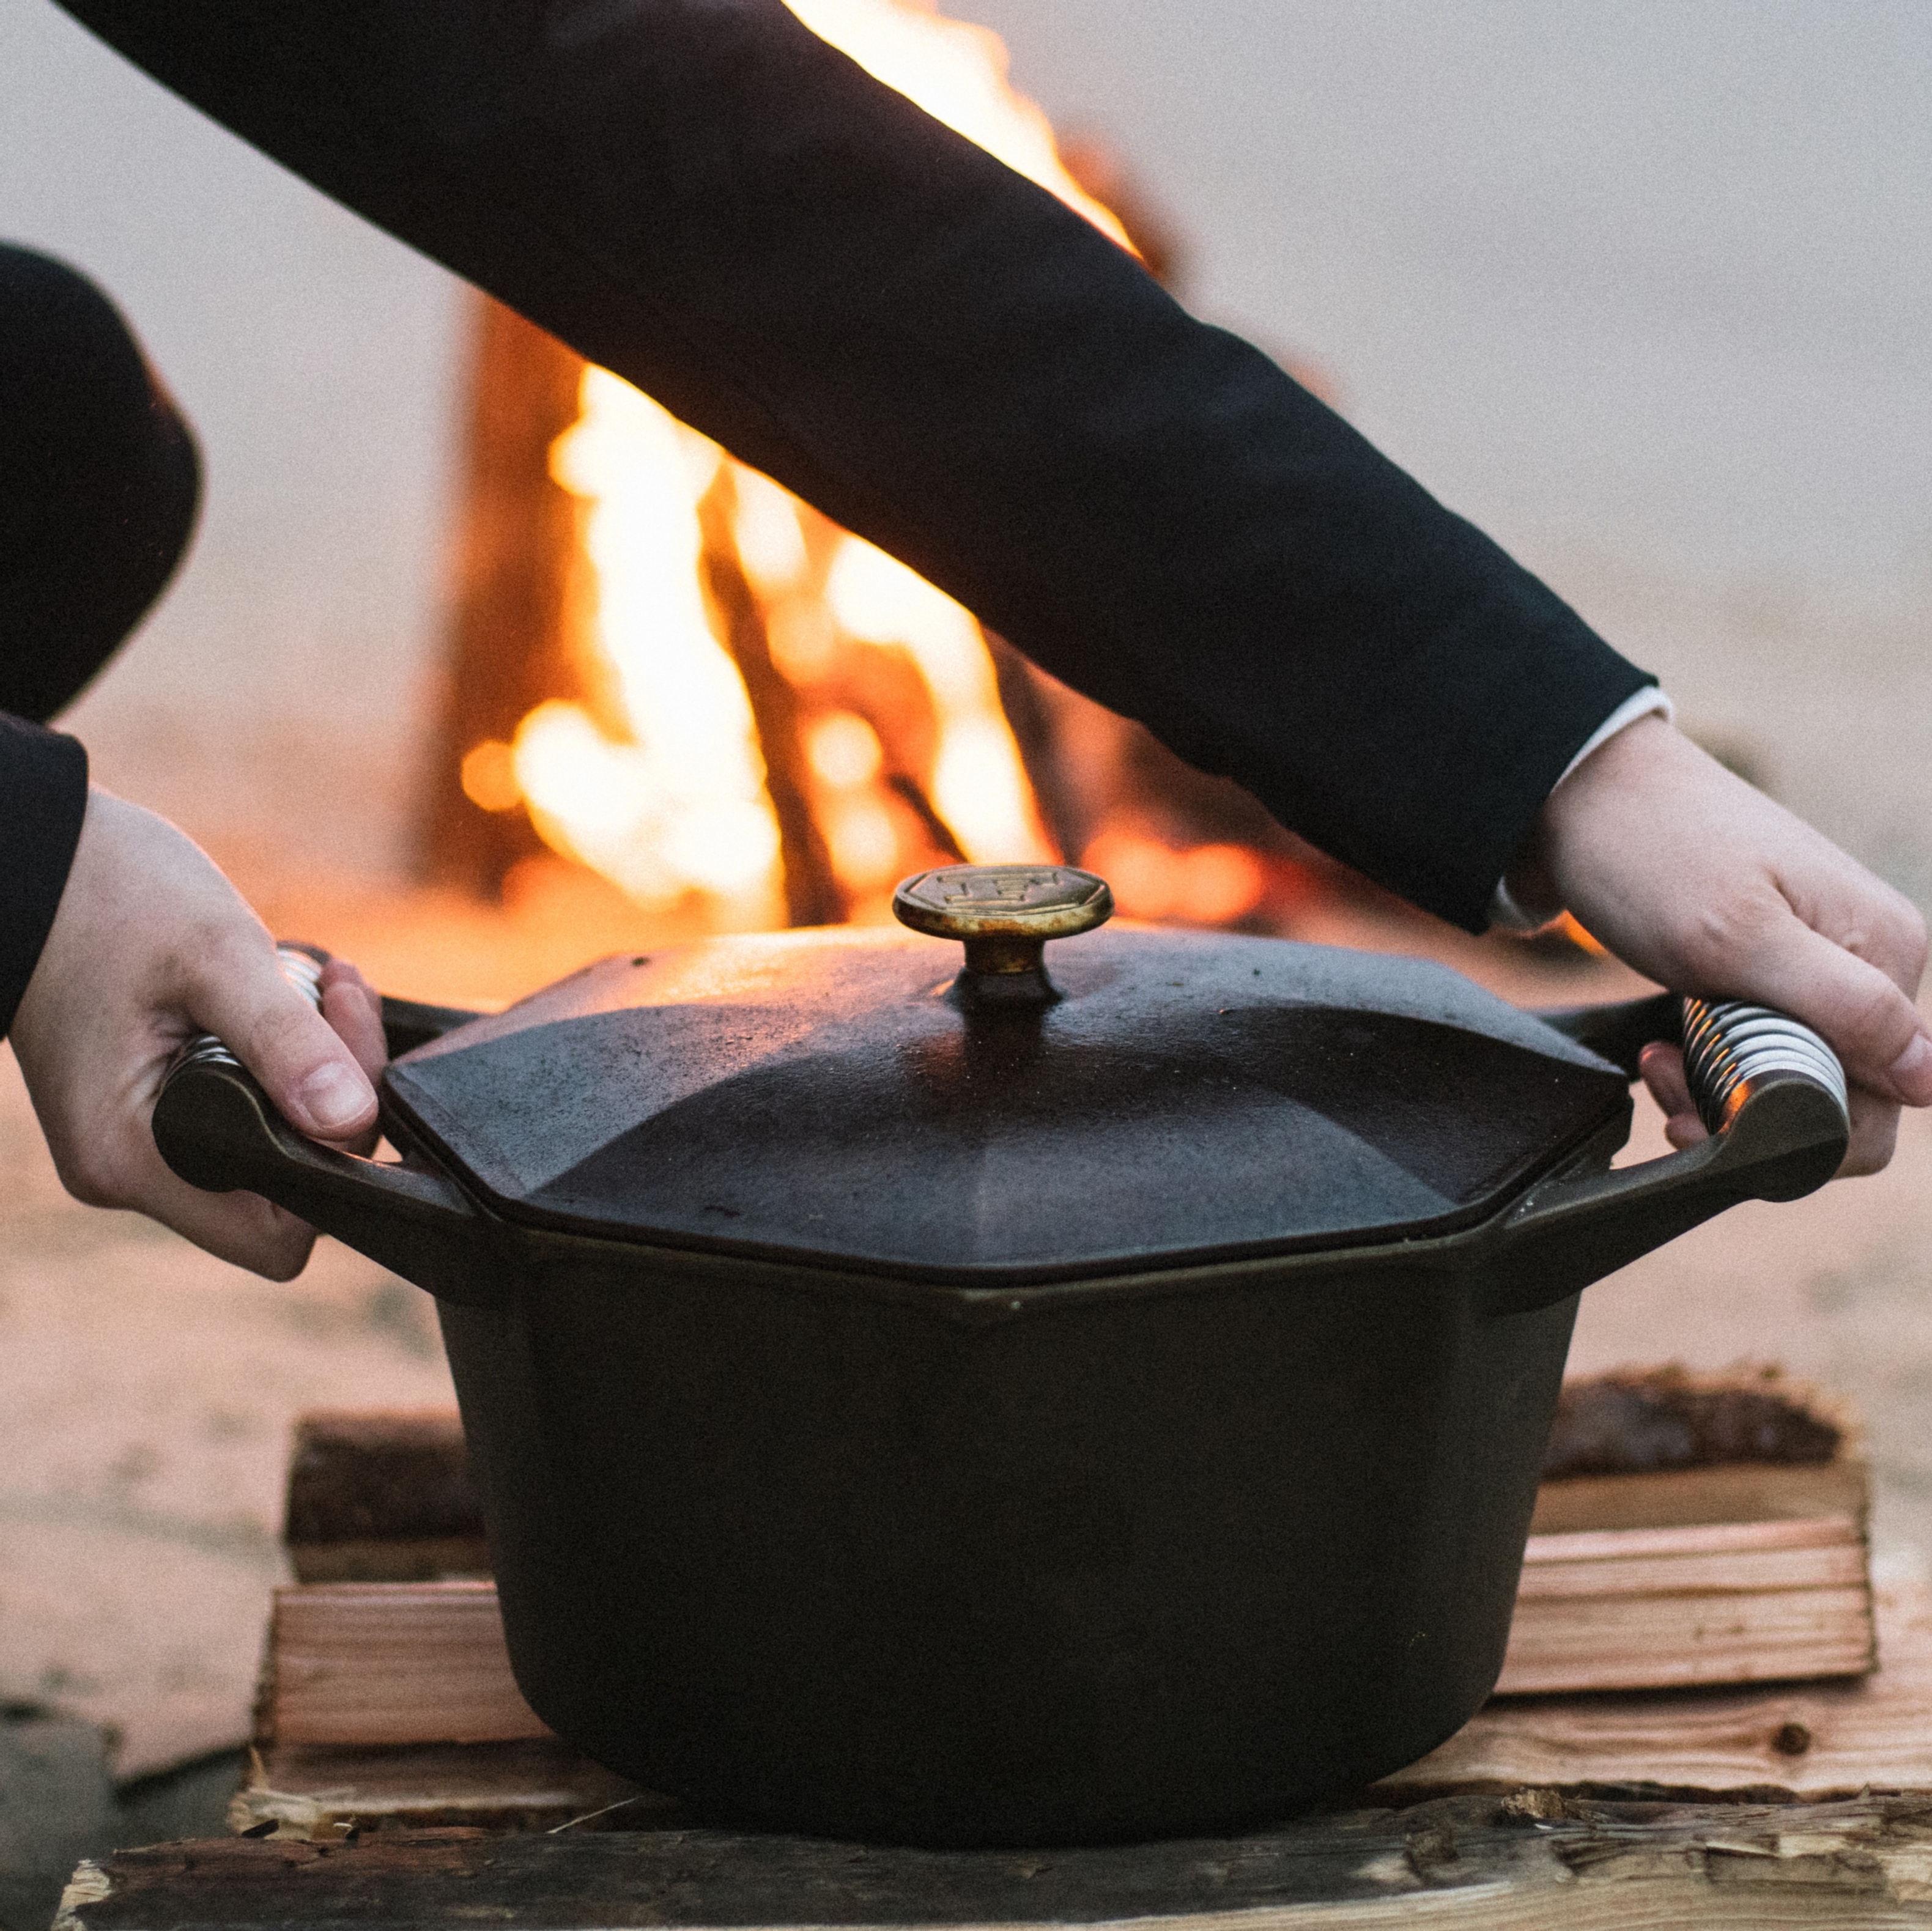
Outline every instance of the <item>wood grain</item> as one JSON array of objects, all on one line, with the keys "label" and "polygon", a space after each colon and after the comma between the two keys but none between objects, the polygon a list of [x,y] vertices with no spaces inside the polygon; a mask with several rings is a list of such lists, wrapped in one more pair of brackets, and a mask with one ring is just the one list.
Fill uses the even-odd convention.
[{"label": "wood grain", "polygon": [[1825,1926],[1894,1931],[1932,1923],[1932,1794],[1790,1808],[1567,1803],[1534,1792],[1513,1800],[1472,1798],[1316,1818],[1234,1840],[1038,1852],[936,1852],[702,1831],[495,1836],[471,1831],[384,1832],[332,1845],[264,1840],[158,1846],[80,1867],[56,1931],[266,1931],[270,1926],[509,1927],[512,1931],[566,1931],[566,1927],[998,1927],[1153,1925],[1174,1931],[1640,1931]]},{"label": "wood grain", "polygon": [[550,1830],[564,1826],[632,1830],[659,1828],[686,1822],[672,1800],[646,1792],[602,1768],[558,1738],[548,1737],[518,1741],[378,1747],[290,1744],[265,1747],[252,1753],[249,1777],[230,1806],[229,1825],[238,1834],[272,1825],[279,1837],[334,1843],[350,1829],[467,1826],[498,1831]]},{"label": "wood grain", "polygon": [[[1850,1517],[1588,1532],[1532,1538],[1499,1693],[1510,1695],[1772,1681],[1858,1674],[1871,1667],[1874,1636],[1862,1531]],[[305,1584],[277,1593],[259,1727],[265,1739],[284,1744],[394,1745],[514,1740],[548,1734],[515,1690],[491,1582],[445,1582]]]},{"label": "wood grain", "polygon": [[1922,1582],[1897,1582],[1876,1591],[1876,1673],[1840,1682],[1671,1693],[1495,1699],[1438,1750],[1377,1786],[1377,1794],[1403,1798],[1541,1785],[1574,1792],[1696,1797],[1746,1793],[1816,1802],[1850,1796],[1863,1789],[1932,1789],[1932,1599]]},{"label": "wood grain", "polygon": [[1544,1481],[1540,1486],[1532,1526],[1532,1534],[1784,1519],[1803,1520],[1846,1514],[1864,1526],[1870,1510],[1870,1471],[1864,1461],[1849,1458],[1822,1465],[1789,1466],[1752,1463]]},{"label": "wood grain", "polygon": [[257,1723],[264,1740],[281,1744],[398,1745],[423,1743],[480,1743],[544,1737],[551,1734],[524,1702],[511,1673],[494,1583],[488,1582],[302,1585],[276,1591]]},{"label": "wood grain", "polygon": [[1864,1540],[1860,1523],[1846,1515],[1817,1519],[1594,1531],[1530,1538],[1498,1695],[1669,1688],[1862,1675],[1874,1666],[1875,1642]]}]

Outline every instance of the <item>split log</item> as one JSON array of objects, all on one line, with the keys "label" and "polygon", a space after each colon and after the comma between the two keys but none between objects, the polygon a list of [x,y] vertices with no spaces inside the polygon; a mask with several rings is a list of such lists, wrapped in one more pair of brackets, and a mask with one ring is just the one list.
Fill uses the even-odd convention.
[{"label": "split log", "polygon": [[491,1565],[460,1418],[453,1411],[440,1411],[318,1412],[302,1416],[296,1423],[286,1495],[284,1537],[298,1579],[304,1582],[428,1581],[448,1576],[488,1573]]},{"label": "split log", "polygon": [[1779,1924],[1894,1931],[1932,1923],[1932,1795],[1872,1798],[1832,1806],[1699,1807],[1570,1802],[1542,1791],[1506,1799],[1470,1798],[1322,1817],[1232,1840],[1034,1852],[937,1852],[707,1831],[497,1836],[469,1831],[382,1832],[335,1844],[233,1839],[124,1852],[80,1867],[64,1898],[56,1931],[254,1931],[303,1925],[454,1928],[491,1922],[519,1931],[561,1931],[581,1926],[675,1927],[1172,1926],[1174,1931],[1765,1931]]},{"label": "split log", "polygon": [[511,1670],[494,1582],[440,1582],[424,1583],[303,1585],[276,1591],[256,1720],[262,1740],[280,1744],[390,1746],[429,1743],[487,1743],[550,1736],[519,1693]]},{"label": "split log", "polygon": [[1532,1536],[1527,1548],[1498,1696],[1655,1689],[1864,1675],[1874,1668],[1875,1640],[1864,1540],[1858,1521],[1841,1514],[1810,1521],[1729,1523]]},{"label": "split log", "polygon": [[[1408,1806],[1453,1795],[1504,1794],[1529,1786],[1574,1796],[1706,1801],[1830,1802],[1867,1789],[1932,1789],[1932,1609],[1921,1591],[1883,1591],[1880,1604],[1885,1666],[1868,1681],[1806,1687],[1493,1702],[1450,1742],[1369,1793],[1376,1801]],[[643,1816],[674,1826],[682,1820],[670,1802],[622,1782],[553,1738],[514,1743],[375,1747],[265,1741],[233,1814],[238,1829],[274,1825],[283,1834],[332,1842],[347,1828],[465,1822],[497,1829],[548,1828],[617,1803],[616,1825],[637,1829]]]},{"label": "split log", "polygon": [[1703,1376],[1675,1366],[1645,1370],[1626,1370],[1567,1383],[1562,1390],[1545,1458],[1544,1479],[1616,1475],[1730,1465],[1816,1465],[1828,1463],[1842,1453],[1848,1431],[1818,1391],[1786,1380],[1776,1367]]},{"label": "split log", "polygon": [[466,1827],[499,1831],[551,1831],[563,1826],[630,1830],[674,1827],[688,1822],[672,1800],[640,1789],[554,1738],[502,1743],[406,1746],[386,1749],[298,1744],[268,1745],[252,1752],[249,1776],[231,1803],[229,1823],[236,1834],[271,1831],[279,1837],[333,1843],[352,1829]]},{"label": "split log", "polygon": [[739,557],[730,529],[736,500],[734,472],[727,463],[699,507],[704,545],[702,568],[717,628],[746,685],[779,835],[788,924],[795,928],[841,923],[848,910],[824,836],[813,817],[806,755],[800,733],[797,694],[773,661],[765,617]]},{"label": "split log", "polygon": [[1598,1795],[1832,1801],[1866,1789],[1932,1789],[1932,1599],[1921,1583],[1895,1583],[1876,1591],[1877,1670],[1868,1677],[1808,1684],[1676,1693],[1495,1699],[1436,1751],[1376,1786],[1374,1795],[1399,1801],[1536,1785]]},{"label": "split log", "polygon": [[[1862,1529],[1852,1516],[1817,1519],[1597,1531],[1531,1537],[1499,1695],[1694,1687],[1857,1675],[1874,1667],[1874,1629]],[[278,1591],[272,1621],[259,1726],[264,1738],[286,1743],[383,1745],[506,1740],[547,1734],[514,1689],[492,1585],[484,1581],[309,1584]]]},{"label": "split log", "polygon": [[1820,1465],[1736,1465],[1544,1480],[1540,1489],[1531,1530],[1533,1535],[1558,1535],[1604,1530],[1666,1528],[1694,1525],[1810,1520],[1834,1516],[1849,1517],[1864,1529],[1870,1512],[1870,1470],[1862,1460],[1841,1459]]},{"label": "split log", "polygon": [[[416,1580],[487,1567],[480,1500],[471,1477],[460,1420],[455,1411],[400,1412],[318,1412],[298,1421],[284,1536],[300,1582]],[[1544,1480],[1532,1528],[1538,1534],[1736,1522],[1801,1520],[1848,1514],[1863,1527],[1869,1507],[1869,1476],[1863,1462],[1844,1457],[1820,1465],[1766,1462],[1654,1468],[1654,1450],[1644,1415],[1625,1409],[1635,1419],[1615,1472]],[[1567,1412],[1581,1413],[1604,1381],[1586,1380],[1565,1390]],[[1603,1432],[1592,1430],[1598,1456],[1606,1452]]]}]

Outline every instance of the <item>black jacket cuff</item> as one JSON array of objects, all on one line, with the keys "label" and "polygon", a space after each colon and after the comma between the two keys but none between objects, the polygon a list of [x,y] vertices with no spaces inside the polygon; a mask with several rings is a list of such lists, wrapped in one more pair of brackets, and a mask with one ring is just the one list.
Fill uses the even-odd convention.
[{"label": "black jacket cuff", "polygon": [[80,742],[0,712],[0,824],[8,828],[8,861],[0,883],[0,1037],[8,1032],[51,929],[80,835],[87,796],[88,764]]}]

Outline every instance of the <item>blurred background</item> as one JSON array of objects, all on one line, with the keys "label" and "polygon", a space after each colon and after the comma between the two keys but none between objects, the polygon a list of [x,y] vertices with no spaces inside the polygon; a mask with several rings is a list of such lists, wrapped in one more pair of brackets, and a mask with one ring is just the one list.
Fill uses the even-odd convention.
[{"label": "blurred background", "polygon": [[[1046,109],[1079,181],[1118,211],[1196,311],[1248,334],[1304,373],[1376,442],[1545,577],[1674,694],[1689,728],[1924,906],[1932,891],[1932,13],[1886,0],[1708,0],[1694,9],[1622,0],[948,0],[1006,41],[1014,85]],[[0,233],[73,261],[118,298],[202,436],[208,491],[198,545],[168,600],[70,717],[104,782],[176,818],[228,866],[279,929],[351,952],[394,991],[498,1001],[638,933],[784,919],[770,891],[640,883],[538,781],[534,708],[568,704],[628,755],[590,696],[533,687],[528,711],[465,736],[464,664],[502,647],[477,616],[480,533],[504,491],[562,490],[580,520],[616,489],[593,458],[616,436],[671,433],[485,317],[467,291],[197,118],[40,0],[0,0]],[[241,1737],[276,1535],[287,1420],[303,1405],[447,1399],[426,1300],[328,1243],[302,1283],[270,1288],[122,1216],[88,1213],[60,1195],[9,1065],[0,1102],[0,1697],[114,1725],[124,1779],[223,1749]],[[1782,1360],[1846,1390],[1869,1418],[1885,1537],[1932,1542],[1932,1134],[1913,1120],[1894,1169],[1791,1209],[1742,1208],[1586,1296],[1575,1362]],[[798,784],[817,800],[827,916],[871,916],[873,874],[972,837],[907,744],[944,727],[940,643],[866,628],[890,580],[716,458],[682,514],[704,550],[714,611],[735,583],[798,700]],[[1631,982],[1576,939],[1472,943],[1389,904],[1004,664],[997,665],[1041,838],[1127,881],[1148,913],[1436,952],[1523,999],[1618,997]],[[860,649],[905,646],[932,687],[913,725],[849,697],[784,615],[812,597]],[[491,401],[580,397],[596,435],[505,483]],[[555,556],[492,556],[490,567],[568,575]]]}]

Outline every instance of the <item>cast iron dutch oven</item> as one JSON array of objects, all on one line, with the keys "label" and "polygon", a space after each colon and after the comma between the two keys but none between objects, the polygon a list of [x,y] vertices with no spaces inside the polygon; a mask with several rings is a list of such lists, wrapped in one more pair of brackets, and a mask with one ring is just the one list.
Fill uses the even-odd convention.
[{"label": "cast iron dutch oven", "polygon": [[[204,1188],[253,1188],[434,1294],[487,1507],[512,1661],[533,1708],[592,1757],[719,1820],[822,1834],[945,1845],[1042,1844],[1214,1832],[1289,1814],[1411,1762],[1460,1728],[1496,1681],[1579,1290],[1736,1201],[1804,1194],[1837,1168],[1847,1138],[1842,1075],[1825,1047],[1778,1015],[1660,1000],[1538,1018],[1434,964],[1259,938],[1119,928],[1040,952],[1107,917],[1106,886],[1070,869],[954,868],[908,881],[897,909],[920,933],[965,940],[967,961],[933,937],[850,929],[730,939],[596,964],[492,1018],[388,1006],[397,1045],[383,1095],[400,1166],[345,1157],[300,1138],[213,1042],[186,1052],[157,1105],[154,1133],[175,1171]],[[1617,1172],[1637,1050],[1680,1029],[1713,1138],[1695,1150]]]}]

